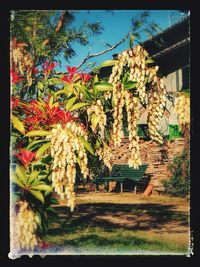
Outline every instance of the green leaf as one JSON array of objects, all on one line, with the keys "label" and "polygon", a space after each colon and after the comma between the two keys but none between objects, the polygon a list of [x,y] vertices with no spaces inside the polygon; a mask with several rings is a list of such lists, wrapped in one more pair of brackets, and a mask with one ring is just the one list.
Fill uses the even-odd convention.
[{"label": "green leaf", "polygon": [[47,84],[51,85],[62,84],[63,82],[61,79],[57,78],[52,78],[48,80],[49,83]]},{"label": "green leaf", "polygon": [[49,106],[52,107],[54,98],[54,96],[52,95],[49,100]]},{"label": "green leaf", "polygon": [[44,136],[51,135],[51,132],[50,131],[38,130],[34,130],[29,132],[24,136]]},{"label": "green leaf", "polygon": [[24,181],[25,184],[26,182],[26,175],[24,169],[18,165],[16,165],[16,167],[15,172],[18,177],[19,178],[23,181]]},{"label": "green leaf", "polygon": [[31,190],[33,189],[36,190],[40,190],[45,191],[52,192],[52,187],[48,186],[50,185],[43,184],[39,184],[34,186],[33,187],[32,185]]},{"label": "green leaf", "polygon": [[147,64],[155,63],[155,62],[152,58],[148,58],[145,62]]},{"label": "green leaf", "polygon": [[91,146],[88,141],[86,141],[83,137],[79,137],[79,138],[83,144],[86,149],[93,155],[94,155],[94,151],[92,147]]},{"label": "green leaf", "polygon": [[37,86],[38,90],[39,90],[43,91],[44,87],[44,84],[42,82],[38,81]]},{"label": "green leaf", "polygon": [[44,197],[42,193],[39,191],[30,189],[32,190],[28,191],[36,198],[44,204]]},{"label": "green leaf", "polygon": [[113,85],[109,83],[104,81],[101,81],[94,84],[94,86],[95,90],[104,91],[112,91],[113,89]]},{"label": "green leaf", "polygon": [[133,46],[134,39],[134,35],[132,34],[130,34],[130,38],[129,47],[132,48]]},{"label": "green leaf", "polygon": [[90,105],[90,103],[82,102],[80,103],[78,103],[72,106],[69,110],[70,112],[81,108],[86,106]]},{"label": "green leaf", "polygon": [[18,185],[19,187],[24,188],[25,188],[25,186],[21,180],[21,179],[16,177],[16,175],[12,174],[12,182]]},{"label": "green leaf", "polygon": [[52,159],[52,157],[50,155],[46,157],[41,160],[41,162],[45,164],[49,164]]},{"label": "green leaf", "polygon": [[129,90],[137,87],[137,82],[131,81],[128,81],[124,82],[124,88],[125,90]]},{"label": "green leaf", "polygon": [[105,67],[107,67],[115,65],[115,62],[116,64],[118,60],[107,60],[105,61],[95,68],[95,70],[98,69]]},{"label": "green leaf", "polygon": [[30,175],[28,179],[28,183],[29,185],[34,182],[34,180],[38,177],[39,173],[39,171],[33,171]]},{"label": "green leaf", "polygon": [[93,99],[93,96],[92,95],[87,89],[87,88],[79,84],[77,84],[75,85],[78,90],[90,101],[94,100]]},{"label": "green leaf", "polygon": [[37,148],[37,146],[39,146],[44,143],[46,143],[46,140],[35,140],[33,141],[28,145],[26,149],[29,150],[31,150]]},{"label": "green leaf", "polygon": [[12,115],[12,119],[13,127],[17,129],[17,130],[23,134],[25,134],[25,129],[23,124],[16,116]]},{"label": "green leaf", "polygon": [[64,89],[58,91],[53,95],[56,96],[63,93],[64,94],[66,94],[66,90]]},{"label": "green leaf", "polygon": [[37,211],[36,210],[36,215],[35,219],[38,225],[41,227],[41,216],[39,212]]},{"label": "green leaf", "polygon": [[40,158],[47,149],[51,146],[51,142],[49,142],[41,146],[38,150],[36,154],[36,158]]},{"label": "green leaf", "polygon": [[70,110],[70,109],[73,105],[77,99],[76,95],[75,97],[70,98],[67,102],[66,105],[65,109],[66,107],[66,110]]},{"label": "green leaf", "polygon": [[93,85],[98,82],[99,82],[98,75],[96,74],[93,81]]}]

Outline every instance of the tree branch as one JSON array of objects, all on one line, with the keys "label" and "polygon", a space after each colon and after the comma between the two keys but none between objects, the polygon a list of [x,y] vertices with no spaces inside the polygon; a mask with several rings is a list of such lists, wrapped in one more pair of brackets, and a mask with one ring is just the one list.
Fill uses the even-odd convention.
[{"label": "tree branch", "polygon": [[110,47],[98,53],[95,53],[90,55],[88,54],[82,61],[78,66],[77,68],[79,69],[83,64],[91,58],[99,56],[113,50],[120,45],[128,38],[129,34],[129,32],[124,38],[117,43]]}]

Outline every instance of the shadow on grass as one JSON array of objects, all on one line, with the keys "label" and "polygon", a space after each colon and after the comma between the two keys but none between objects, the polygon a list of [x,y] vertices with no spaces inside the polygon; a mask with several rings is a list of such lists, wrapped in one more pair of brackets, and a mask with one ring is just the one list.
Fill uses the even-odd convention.
[{"label": "shadow on grass", "polygon": [[81,204],[77,207],[73,213],[70,213],[67,207],[63,207],[61,206],[56,208],[62,223],[61,225],[56,225],[52,226],[49,230],[49,235],[56,235],[64,233],[72,233],[80,231],[87,228],[88,226],[97,227],[107,231],[114,231],[115,229],[134,230],[141,230],[145,231],[152,230],[164,231],[171,233],[187,232],[187,230],[183,230],[188,226],[188,215],[184,212],[176,211],[174,205],[150,204],[125,204],[95,203],[93,204]]}]

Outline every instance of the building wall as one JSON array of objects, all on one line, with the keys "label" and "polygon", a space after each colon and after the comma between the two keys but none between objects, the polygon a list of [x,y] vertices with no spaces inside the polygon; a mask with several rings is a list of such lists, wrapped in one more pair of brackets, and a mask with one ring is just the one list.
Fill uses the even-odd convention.
[{"label": "building wall", "polygon": [[[147,163],[148,167],[145,173],[151,177],[150,182],[154,187],[154,191],[162,191],[163,189],[162,180],[171,178],[171,174],[168,168],[169,164],[173,162],[174,157],[182,153],[184,145],[184,141],[183,137],[178,139],[172,140],[167,141],[163,146],[161,146],[155,142],[149,141],[140,140],[140,149],[141,159],[143,163]],[[116,147],[111,147],[113,155],[113,164],[128,164],[128,160],[130,157],[130,152],[128,147],[129,143],[128,138],[124,138],[121,143],[120,147],[114,148]]]}]

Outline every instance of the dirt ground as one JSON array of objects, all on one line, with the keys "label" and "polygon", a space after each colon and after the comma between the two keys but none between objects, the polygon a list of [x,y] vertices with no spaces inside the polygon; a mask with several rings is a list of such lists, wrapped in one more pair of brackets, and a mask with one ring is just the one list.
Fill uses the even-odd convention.
[{"label": "dirt ground", "polygon": [[[79,218],[86,220],[90,225],[102,225],[105,227],[110,228],[119,227],[124,229],[137,231],[142,233],[146,232],[149,236],[155,236],[162,237],[166,240],[177,241],[181,244],[189,244],[190,236],[189,218],[190,204],[188,200],[180,198],[175,198],[163,196],[153,195],[147,197],[131,193],[122,193],[124,194],[116,193],[89,192],[85,193],[81,193],[77,194],[77,206],[74,212],[73,216],[78,222]],[[60,203],[61,207],[66,205],[66,201]]]}]

